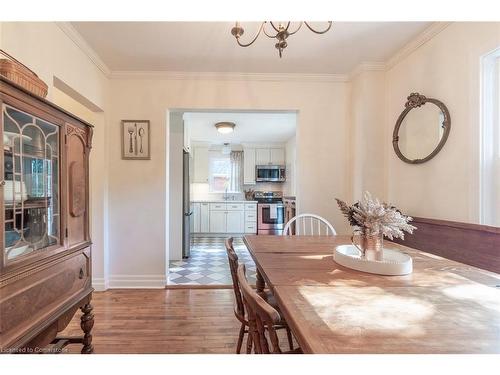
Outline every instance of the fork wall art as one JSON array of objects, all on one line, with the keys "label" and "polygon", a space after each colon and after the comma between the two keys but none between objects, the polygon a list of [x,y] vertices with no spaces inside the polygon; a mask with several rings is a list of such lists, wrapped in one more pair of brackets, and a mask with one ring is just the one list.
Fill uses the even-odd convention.
[{"label": "fork wall art", "polygon": [[122,159],[135,160],[150,160],[150,122],[147,120],[122,120],[121,134],[122,140]]}]

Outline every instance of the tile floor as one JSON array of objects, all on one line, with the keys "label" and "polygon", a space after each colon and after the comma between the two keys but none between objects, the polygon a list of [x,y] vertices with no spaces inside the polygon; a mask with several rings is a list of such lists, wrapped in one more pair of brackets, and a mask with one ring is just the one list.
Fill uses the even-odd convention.
[{"label": "tile floor", "polygon": [[[169,267],[168,285],[232,285],[232,281],[226,252],[224,242],[226,237],[192,237],[191,254],[189,258],[178,261],[171,261]],[[235,250],[238,255],[240,263],[242,262],[246,264],[247,274],[248,279],[251,284],[255,284],[255,265],[241,237],[235,237],[233,244]]]}]

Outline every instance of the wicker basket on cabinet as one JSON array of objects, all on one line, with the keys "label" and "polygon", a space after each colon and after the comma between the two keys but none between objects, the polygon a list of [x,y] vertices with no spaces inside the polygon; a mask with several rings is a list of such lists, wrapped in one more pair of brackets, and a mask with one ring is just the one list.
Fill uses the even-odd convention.
[{"label": "wicker basket on cabinet", "polygon": [[0,59],[0,74],[12,82],[22,87],[32,93],[43,98],[47,97],[48,90],[48,86],[31,70],[12,56],[0,49],[0,54],[8,58],[4,59]]}]

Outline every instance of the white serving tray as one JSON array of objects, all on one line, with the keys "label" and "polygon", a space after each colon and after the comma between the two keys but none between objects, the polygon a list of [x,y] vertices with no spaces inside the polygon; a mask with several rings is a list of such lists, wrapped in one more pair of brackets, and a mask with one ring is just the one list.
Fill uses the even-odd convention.
[{"label": "white serving tray", "polygon": [[408,255],[393,249],[386,249],[384,248],[382,261],[369,260],[361,257],[361,252],[353,245],[342,245],[335,248],[333,256],[335,262],[345,267],[368,273],[384,275],[404,275],[412,273],[413,267],[412,262],[412,258]]}]

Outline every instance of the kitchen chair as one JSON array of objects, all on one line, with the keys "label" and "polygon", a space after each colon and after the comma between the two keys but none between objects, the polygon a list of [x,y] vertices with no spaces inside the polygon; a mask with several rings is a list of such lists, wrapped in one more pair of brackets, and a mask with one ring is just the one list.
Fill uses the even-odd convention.
[{"label": "kitchen chair", "polygon": [[[245,264],[239,264],[237,271],[237,277],[240,287],[248,317],[248,325],[249,337],[252,337],[256,354],[278,354],[282,353],[289,354],[294,354],[303,353],[299,347],[286,352],[282,352],[279,345],[279,341],[276,330],[277,325],[279,325],[282,319],[278,311],[257,294],[255,290],[248,284],[245,273]],[[271,344],[270,348],[266,335],[266,330]]]},{"label": "kitchen chair", "polygon": [[322,228],[324,228],[323,232],[325,236],[326,235],[336,235],[336,232],[333,226],[325,219],[318,215],[305,213],[307,214],[301,214],[294,217],[287,222],[283,230],[283,235],[322,235]]},{"label": "kitchen chair", "polygon": [[[233,288],[235,299],[234,313],[237,319],[241,322],[241,326],[237,344],[236,353],[240,354],[245,333],[248,333],[249,322],[248,321],[248,315],[245,309],[237,277],[238,261],[238,257],[233,246],[233,237],[226,239],[225,244],[227,254],[233,283]],[[284,320],[279,320],[273,327],[273,329],[286,329],[287,336],[290,350],[293,350],[293,340],[291,332],[289,328]],[[277,309],[277,305],[273,295],[267,290],[265,297],[268,303],[272,305]],[[248,355],[251,351],[253,344],[251,335],[248,335],[247,342],[247,353]]]}]

